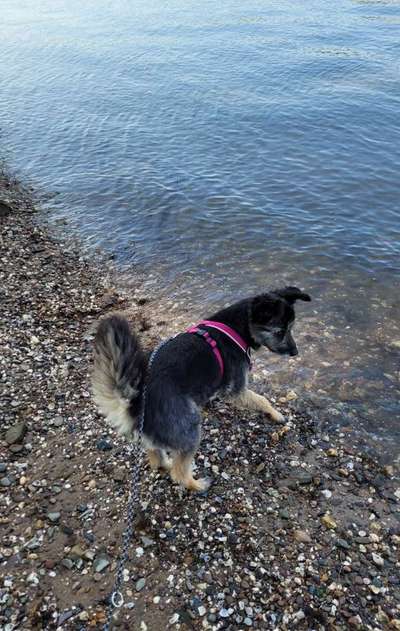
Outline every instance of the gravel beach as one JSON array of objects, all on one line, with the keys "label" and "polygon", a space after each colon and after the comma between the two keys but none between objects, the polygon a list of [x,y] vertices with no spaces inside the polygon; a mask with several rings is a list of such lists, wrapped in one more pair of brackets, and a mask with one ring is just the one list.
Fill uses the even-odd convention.
[{"label": "gravel beach", "polygon": [[[141,480],[142,505],[124,576],[124,606],[115,613],[114,628],[144,631],[171,629],[400,629],[400,483],[397,471],[360,451],[346,432],[327,434],[319,429],[317,412],[302,410],[295,391],[271,393],[278,407],[286,416],[286,425],[277,426],[259,414],[244,414],[217,400],[204,411],[203,439],[196,467],[215,481],[206,495],[191,495],[172,484],[169,478],[142,465]],[[166,334],[165,321],[161,321],[156,298],[144,294],[139,283],[132,292],[122,291],[105,263],[86,260],[77,246],[61,241],[39,219],[29,192],[3,173],[0,177],[1,266],[1,371],[0,508],[1,541],[0,628],[5,631],[47,629],[101,629],[116,567],[123,528],[130,472],[126,444],[104,425],[90,398],[91,328],[98,318],[115,310],[125,311],[149,349]],[[263,391],[261,378],[252,387]]]}]

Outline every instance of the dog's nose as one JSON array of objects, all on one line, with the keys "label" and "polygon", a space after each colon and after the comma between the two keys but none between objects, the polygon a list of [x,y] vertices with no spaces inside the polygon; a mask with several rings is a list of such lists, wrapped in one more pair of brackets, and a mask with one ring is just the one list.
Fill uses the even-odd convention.
[{"label": "dog's nose", "polygon": [[291,348],[289,352],[290,356],[297,356],[298,354],[298,349],[296,348]]}]

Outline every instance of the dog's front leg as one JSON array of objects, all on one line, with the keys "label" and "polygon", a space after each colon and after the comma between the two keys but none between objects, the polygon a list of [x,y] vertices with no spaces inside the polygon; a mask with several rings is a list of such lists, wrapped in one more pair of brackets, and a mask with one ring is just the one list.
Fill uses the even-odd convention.
[{"label": "dog's front leg", "polygon": [[272,405],[265,397],[254,392],[248,389],[244,389],[234,400],[234,404],[242,408],[264,412],[268,414],[275,422],[284,422],[284,416],[272,406]]}]

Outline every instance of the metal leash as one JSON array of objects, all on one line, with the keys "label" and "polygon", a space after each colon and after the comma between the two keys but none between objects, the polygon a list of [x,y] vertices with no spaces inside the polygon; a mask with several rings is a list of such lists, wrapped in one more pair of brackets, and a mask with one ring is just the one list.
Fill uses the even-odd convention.
[{"label": "metal leash", "polygon": [[126,528],[123,534],[122,541],[122,551],[118,563],[113,591],[110,596],[107,612],[106,622],[103,627],[103,631],[110,631],[113,609],[123,607],[124,599],[121,589],[124,569],[128,558],[128,552],[134,530],[134,521],[140,498],[139,485],[140,469],[142,450],[142,441],[145,413],[145,407],[147,388],[147,382],[153,362],[159,350],[173,338],[170,337],[159,344],[152,353],[147,366],[142,395],[142,401],[137,433],[137,441],[129,446],[130,454],[130,460],[132,471],[129,500],[127,505]]}]

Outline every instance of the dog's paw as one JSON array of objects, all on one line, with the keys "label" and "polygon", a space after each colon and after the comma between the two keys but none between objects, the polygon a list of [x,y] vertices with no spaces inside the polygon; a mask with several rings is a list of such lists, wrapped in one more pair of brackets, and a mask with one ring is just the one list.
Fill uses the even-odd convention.
[{"label": "dog's paw", "polygon": [[190,490],[191,490],[197,493],[202,494],[207,492],[211,486],[213,481],[212,478],[208,477],[204,477],[204,478],[197,479],[193,479],[193,483]]},{"label": "dog's paw", "polygon": [[273,421],[280,424],[284,424],[285,422],[285,416],[281,413],[276,410],[274,410],[273,413],[270,413],[270,416]]}]

